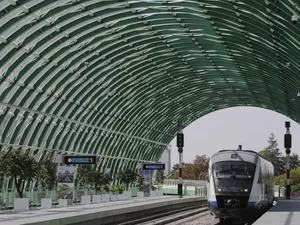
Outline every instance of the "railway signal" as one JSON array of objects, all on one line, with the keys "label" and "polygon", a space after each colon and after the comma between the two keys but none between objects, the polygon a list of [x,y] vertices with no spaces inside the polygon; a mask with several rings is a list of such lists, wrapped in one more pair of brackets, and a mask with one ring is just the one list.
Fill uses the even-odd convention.
[{"label": "railway signal", "polygon": [[178,133],[177,136],[177,147],[180,148],[184,147],[184,134],[182,133]]},{"label": "railway signal", "polygon": [[178,192],[179,198],[182,198],[183,196],[182,185],[183,187],[182,172],[183,161],[182,157],[184,144],[184,141],[183,126],[180,122],[179,124],[179,128],[180,130],[178,134],[177,135],[177,144],[179,155],[179,168],[178,185]]},{"label": "railway signal", "polygon": [[290,155],[291,151],[290,149],[292,146],[292,142],[291,144],[292,137],[290,133],[290,123],[291,122],[287,121],[285,123],[286,130],[286,134],[284,136],[284,146],[286,149],[286,156],[287,160],[286,171],[287,178],[286,179],[286,199],[290,199],[291,188],[290,183]]}]

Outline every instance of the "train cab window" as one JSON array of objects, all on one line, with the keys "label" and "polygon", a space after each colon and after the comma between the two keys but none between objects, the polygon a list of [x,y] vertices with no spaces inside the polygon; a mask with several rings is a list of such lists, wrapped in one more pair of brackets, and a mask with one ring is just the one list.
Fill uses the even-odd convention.
[{"label": "train cab window", "polygon": [[256,165],[252,163],[243,161],[220,161],[222,162],[217,162],[212,165],[212,176],[216,192],[225,193],[238,193],[249,194],[251,190],[253,180],[255,172]]},{"label": "train cab window", "polygon": [[255,164],[254,164],[247,162],[243,162],[239,161],[239,162],[230,161],[227,161],[223,162],[219,162],[214,164],[213,167],[213,173],[215,177],[221,177],[234,176],[242,178],[253,178],[255,170]]}]

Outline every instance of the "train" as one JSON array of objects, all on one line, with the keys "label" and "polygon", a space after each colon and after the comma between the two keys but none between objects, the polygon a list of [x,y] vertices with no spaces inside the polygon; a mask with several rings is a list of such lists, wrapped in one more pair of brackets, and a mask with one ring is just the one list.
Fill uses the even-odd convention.
[{"label": "train", "polygon": [[274,201],[274,167],[272,163],[262,157],[256,152],[252,150],[242,150],[240,146],[237,150],[223,150],[219,151],[212,156],[209,163],[208,174],[208,183],[207,187],[208,195],[208,206],[211,215],[223,222],[229,219],[241,219],[248,221],[262,214],[263,211],[271,207]]}]

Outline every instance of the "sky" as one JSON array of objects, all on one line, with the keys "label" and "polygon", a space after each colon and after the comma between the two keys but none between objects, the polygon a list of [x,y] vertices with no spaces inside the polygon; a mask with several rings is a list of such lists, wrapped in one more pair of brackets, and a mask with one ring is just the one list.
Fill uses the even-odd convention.
[{"label": "sky", "polygon": [[[192,162],[195,158],[196,155],[203,155],[205,154],[210,157],[219,150],[226,149],[237,149],[238,145],[242,145],[242,149],[249,150],[259,151],[268,146],[268,138],[273,131],[277,140],[278,146],[284,156],[285,155],[284,142],[284,135],[286,132],[285,121],[290,121],[291,126],[289,131],[292,135],[292,144],[291,153],[296,153],[300,156],[300,127],[298,123],[285,116],[273,111],[254,107],[233,107],[211,113],[200,118],[192,123],[183,130],[184,136],[183,161],[187,163]],[[171,166],[179,162],[179,154],[176,145],[176,139],[174,138],[170,144],[172,145],[171,156]]]}]

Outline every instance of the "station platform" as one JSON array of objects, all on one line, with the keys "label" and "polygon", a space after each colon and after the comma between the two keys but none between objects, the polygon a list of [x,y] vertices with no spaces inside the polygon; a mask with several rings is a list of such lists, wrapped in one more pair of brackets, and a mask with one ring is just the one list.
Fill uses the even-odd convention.
[{"label": "station platform", "polygon": [[296,198],[292,198],[288,200],[284,198],[279,198],[279,199],[275,206],[274,206],[257,220],[253,225],[299,225],[300,223],[300,198]]},{"label": "station platform", "polygon": [[130,218],[134,215],[139,215],[146,214],[155,210],[161,210],[164,208],[173,208],[185,204],[189,205],[192,204],[197,204],[201,202],[205,202],[206,197],[192,196],[184,196],[182,199],[177,196],[154,196],[156,197],[133,198],[129,200],[123,200],[119,201],[84,205],[79,205],[66,207],[47,209],[31,210],[19,213],[13,212],[0,212],[0,225],[19,225],[23,224],[32,225],[62,225],[66,224],[81,225],[108,224],[113,223],[118,220],[120,221]]}]

